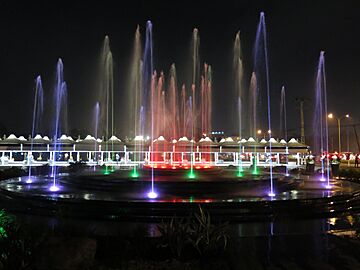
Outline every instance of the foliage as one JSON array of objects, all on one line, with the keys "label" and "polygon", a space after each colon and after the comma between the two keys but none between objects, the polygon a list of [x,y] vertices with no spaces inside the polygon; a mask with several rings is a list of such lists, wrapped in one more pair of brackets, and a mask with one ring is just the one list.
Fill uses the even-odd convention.
[{"label": "foliage", "polygon": [[14,218],[11,216],[6,214],[4,210],[0,210],[0,239],[1,241],[7,238],[8,236],[8,231],[11,225],[14,221]]},{"label": "foliage", "polygon": [[216,225],[211,222],[210,214],[202,209],[202,208],[199,204],[199,213],[194,213],[187,218],[180,218],[174,217],[168,222],[162,222],[158,227],[162,240],[162,246],[169,248],[172,254],[178,258],[182,257],[183,251],[186,248],[192,248],[196,250],[199,256],[203,256],[216,255],[225,250],[228,242],[227,227],[228,223]]},{"label": "foliage", "polygon": [[227,232],[226,234],[228,224],[227,223],[216,225],[211,223],[210,213],[206,212],[199,206],[199,213],[195,213],[191,223],[190,224],[190,241],[192,245],[196,248],[200,255],[211,255],[216,254],[221,251],[225,250],[227,245],[228,237]]},{"label": "foliage", "polygon": [[4,210],[0,210],[0,215],[0,265],[2,265],[7,269],[25,269],[30,265],[33,258],[33,252],[38,245],[42,239],[42,237],[34,237],[26,232],[17,221],[16,218],[8,214]]},{"label": "foliage", "polygon": [[180,258],[183,250],[186,244],[190,243],[190,223],[188,219],[174,217],[168,222],[162,222],[159,226],[158,224],[158,229],[161,235],[163,241],[162,246],[169,248],[172,254],[173,254],[178,258]]}]

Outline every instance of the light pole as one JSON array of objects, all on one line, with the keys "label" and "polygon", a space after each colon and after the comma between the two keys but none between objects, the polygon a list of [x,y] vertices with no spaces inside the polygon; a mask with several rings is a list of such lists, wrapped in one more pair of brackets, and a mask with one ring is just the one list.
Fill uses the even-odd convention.
[{"label": "light pole", "polygon": [[344,115],[340,117],[335,117],[333,113],[329,113],[331,114],[328,114],[328,118],[331,119],[335,118],[337,119],[338,133],[338,139],[339,153],[341,153],[341,120],[344,118],[348,118],[350,117],[349,114]]}]

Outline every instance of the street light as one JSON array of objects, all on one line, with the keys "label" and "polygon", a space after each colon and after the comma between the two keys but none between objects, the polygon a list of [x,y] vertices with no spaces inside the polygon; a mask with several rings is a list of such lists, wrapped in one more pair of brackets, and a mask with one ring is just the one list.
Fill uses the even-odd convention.
[{"label": "street light", "polygon": [[337,119],[338,131],[338,141],[339,149],[339,153],[341,153],[341,120],[344,118],[348,118],[351,116],[348,114],[344,115],[340,117],[336,117],[333,113],[329,113],[331,114],[328,114],[328,118],[331,119],[335,118]]}]

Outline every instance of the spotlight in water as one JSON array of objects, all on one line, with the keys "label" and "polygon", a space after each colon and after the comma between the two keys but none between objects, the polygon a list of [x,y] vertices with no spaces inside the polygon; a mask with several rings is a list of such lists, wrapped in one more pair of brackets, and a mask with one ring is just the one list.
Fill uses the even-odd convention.
[{"label": "spotlight in water", "polygon": [[139,174],[135,167],[134,168],[130,176],[133,178],[138,178],[139,176]]},{"label": "spotlight in water", "polygon": [[110,172],[107,166],[106,166],[104,171],[103,174],[105,175],[109,175],[110,173]]},{"label": "spotlight in water", "polygon": [[275,193],[273,192],[269,192],[268,195],[270,197],[275,197]]},{"label": "spotlight in water", "polygon": [[238,171],[237,173],[237,177],[243,177],[244,176],[243,171]]},{"label": "spotlight in water", "polygon": [[320,179],[321,182],[325,182],[327,180],[322,176]]},{"label": "spotlight in water", "polygon": [[155,191],[151,191],[147,194],[148,198],[153,199],[157,198],[158,196],[158,195]]},{"label": "spotlight in water", "polygon": [[291,175],[288,173],[285,174],[286,178],[287,177]]},{"label": "spotlight in water", "polygon": [[328,189],[332,189],[334,187],[331,185],[326,185],[325,188]]},{"label": "spotlight in water", "polygon": [[188,174],[188,178],[191,179],[195,179],[196,178],[196,174],[192,171],[191,170]]},{"label": "spotlight in water", "polygon": [[56,192],[60,190],[60,188],[58,186],[54,185],[52,185],[49,190],[52,192]]},{"label": "spotlight in water", "polygon": [[26,181],[27,184],[31,184],[33,182],[31,178],[29,177]]}]

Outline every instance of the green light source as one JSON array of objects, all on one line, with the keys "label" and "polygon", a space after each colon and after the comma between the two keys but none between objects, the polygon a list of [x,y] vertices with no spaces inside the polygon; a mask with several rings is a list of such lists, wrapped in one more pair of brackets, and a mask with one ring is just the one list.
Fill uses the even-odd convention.
[{"label": "green light source", "polygon": [[244,170],[238,170],[237,175],[237,177],[243,177],[244,176],[243,171]]},{"label": "green light source", "polygon": [[139,174],[135,166],[133,170],[132,171],[132,172],[130,176],[133,178],[138,178],[139,176]]},{"label": "green light source", "polygon": [[191,179],[195,179],[196,177],[196,175],[193,170],[190,170],[189,174],[188,172],[188,178]]},{"label": "green light source", "polygon": [[105,175],[109,175],[110,173],[110,171],[109,171],[107,166],[106,166],[104,171],[103,174]]}]

